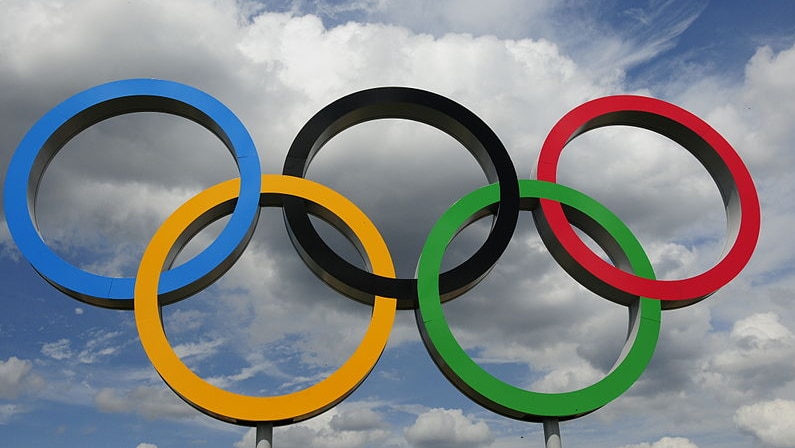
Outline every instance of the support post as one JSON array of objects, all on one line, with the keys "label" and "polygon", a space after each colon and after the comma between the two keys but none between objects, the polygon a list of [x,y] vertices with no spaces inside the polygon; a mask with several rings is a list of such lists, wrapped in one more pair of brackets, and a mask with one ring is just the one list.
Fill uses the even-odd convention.
[{"label": "support post", "polygon": [[256,448],[272,448],[273,430],[273,424],[270,422],[258,422],[256,429]]},{"label": "support post", "polygon": [[546,448],[562,448],[560,434],[559,423],[557,419],[552,418],[548,418],[543,420],[544,435],[546,444],[545,445]]}]

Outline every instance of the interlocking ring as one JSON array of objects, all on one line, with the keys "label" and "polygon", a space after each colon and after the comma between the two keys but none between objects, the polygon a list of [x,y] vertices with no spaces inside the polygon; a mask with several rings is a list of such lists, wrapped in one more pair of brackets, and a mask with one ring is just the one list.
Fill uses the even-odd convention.
[{"label": "interlocking ring", "polygon": [[760,230],[760,210],[758,197],[750,174],[739,156],[725,139],[709,125],[691,113],[670,103],[648,97],[620,95],[592,100],[572,110],[558,122],[547,136],[538,158],[537,179],[555,183],[558,159],[567,143],[587,131],[604,126],[625,125],[644,128],[663,135],[680,144],[699,160],[714,180],[723,199],[728,219],[727,249],[723,259],[706,272],[687,279],[675,280],[659,280],[644,278],[616,268],[603,260],[586,246],[569,225],[559,203],[541,199],[541,207],[533,214],[547,247],[567,272],[589,289],[623,303],[639,295],[661,299],[665,309],[678,308],[702,300],[715,292],[738,274],[748,262],[754,250]]},{"label": "interlocking ring", "polygon": [[[43,117],[24,138],[10,164],[5,187],[5,203],[8,226],[21,251],[44,278],[68,295],[98,306],[130,309],[134,301],[136,324],[147,356],[168,385],[189,404],[216,418],[242,425],[294,423],[330,409],[354,390],[372,370],[384,348],[397,308],[414,309],[423,342],[444,375],[468,397],[490,410],[512,418],[531,421],[572,419],[594,411],[626,391],[644,371],[657,343],[662,309],[682,307],[704,299],[737,275],[750,258],[758,238],[760,222],[758,198],[748,171],[732,147],[709,125],[681,108],[655,99],[633,96],[600,97],[571,111],[550,132],[539,155],[536,180],[519,180],[502,142],[474,113],[445,97],[416,89],[389,87],[361,91],[339,99],[317,113],[299,132],[289,151],[282,175],[260,175],[257,154],[245,128],[226,107],[205,93],[177,83],[153,80],[129,80],[101,85],[70,98]],[[293,245],[312,272],[343,294],[374,307],[367,333],[353,355],[328,378],[302,391],[273,398],[236,395],[211,385],[189,370],[171,348],[162,326],[159,308],[203,289],[229,268],[250,240],[261,206],[282,206]],[[136,278],[115,279],[87,273],[61,260],[44,243],[35,225],[32,203],[46,165],[73,135],[104,119],[123,113],[157,111],[184,116],[206,127],[223,141],[237,160],[241,177],[212,187],[189,200],[164,222],[146,248]],[[554,394],[526,391],[496,379],[475,363],[456,342],[444,318],[442,302],[459,296],[478,283],[495,264],[511,239],[520,209],[532,211],[542,239],[554,257],[576,280],[599,295],[628,308],[630,323],[625,347],[612,369],[600,381],[579,390]],[[558,157],[569,140],[589,130],[610,125],[640,126],[675,140],[697,157],[719,186],[730,223],[730,246],[723,260],[706,273],[683,280],[656,280],[648,258],[628,228],[606,208],[581,193],[555,183]],[[354,204],[330,189],[303,178],[314,155],[336,134],[359,123],[381,118],[401,118],[427,123],[453,136],[475,156],[492,184],[471,192],[446,211],[430,232],[418,262],[417,279],[396,279],[388,249],[373,223]],[[490,213],[496,216],[485,244],[464,263],[445,273],[439,273],[444,250],[458,231]],[[369,272],[348,264],[321,240],[308,218],[310,212],[340,230],[358,248]],[[174,257],[202,227],[231,212],[229,222],[215,241],[195,258],[171,270]],[[571,226],[577,226],[603,248],[613,265],[599,258],[575,234]]]},{"label": "interlocking ring", "polygon": [[[467,260],[456,267],[440,275],[441,299],[447,300],[457,297],[476,285],[494,265],[507,247],[516,225],[519,209],[518,183],[515,169],[505,148],[494,132],[476,115],[456,102],[431,92],[401,87],[383,87],[356,92],[342,98],[325,107],[309,120],[298,133],[286,157],[283,174],[301,177],[305,175],[313,158],[333,136],[354,125],[375,119],[396,118],[418,121],[432,126],[450,135],[462,144],[476,158],[490,183],[499,182],[501,199],[493,226],[483,245]],[[371,304],[374,294],[396,298],[400,309],[416,309],[417,286],[416,279],[398,279],[379,276],[353,266],[327,246],[310,222],[304,203],[296,199],[287,199],[283,209],[289,233],[298,252],[310,268],[328,284],[349,297]]]},{"label": "interlocking ring", "polygon": [[[156,233],[145,251],[138,271],[135,292],[135,318],[141,341],[150,360],[162,378],[185,400],[201,411],[220,419],[248,426],[265,421],[280,425],[301,421],[331,408],[348,395],[364,380],[379,358],[386,344],[396,312],[396,301],[387,298],[375,297],[371,322],[359,347],[341,367],[324,380],[306,389],[282,396],[268,397],[251,397],[228,392],[205,381],[188,369],[169,345],[163,328],[157,296],[160,273],[168,264],[169,253],[180,249],[199,230],[192,224],[201,219],[215,220],[228,213],[229,204],[236,200],[240,181],[234,179],[207,189],[187,202],[166,220]],[[262,175],[262,206],[278,206],[285,197],[299,197],[323,208],[312,207],[313,211],[321,218],[333,217],[332,224],[342,223],[363,249],[363,256],[373,271],[381,275],[394,277],[394,267],[385,243],[375,227],[366,215],[347,199],[330,189],[305,179],[287,176]]]},{"label": "interlocking ring", "polygon": [[235,158],[240,174],[240,198],[234,206],[234,213],[216,240],[190,261],[165,273],[161,285],[161,303],[168,304],[195,293],[209,285],[208,279],[227,270],[242,252],[251,236],[259,211],[258,207],[260,164],[256,149],[245,127],[230,110],[216,99],[194,88],[174,82],[151,79],[130,79],[100,85],[73,96],[51,110],[36,123],[21,141],[9,164],[4,189],[4,205],[8,228],[18,247],[37,272],[50,283],[70,296],[97,306],[119,309],[131,309],[135,278],[116,278],[94,274],[73,266],[54,253],[43,240],[35,220],[35,200],[41,179],[49,163],[70,139],[90,126],[115,116],[138,112],[160,112],[185,117],[210,130],[222,141]]},{"label": "interlocking ring", "polygon": [[[516,419],[540,422],[549,417],[563,420],[575,418],[596,410],[620,395],[638,379],[650,361],[658,338],[661,316],[661,301],[637,297],[628,305],[630,325],[624,349],[606,377],[594,384],[579,390],[562,393],[542,393],[524,390],[499,380],[477,364],[456,341],[444,316],[439,296],[438,275],[445,249],[457,233],[500,200],[495,185],[489,185],[466,195],[445,212],[430,232],[420,256],[417,270],[419,305],[416,311],[416,318],[423,341],[440,369],[451,382],[471,399],[490,410]],[[566,216],[603,248],[616,265],[646,278],[654,278],[652,267],[640,244],[627,227],[605,207],[583,194],[562,185],[533,180],[520,180],[520,195],[524,200],[542,198],[564,205],[569,212]],[[537,206],[537,201],[524,202],[524,209],[529,210]],[[528,299],[532,298],[531,290]]]}]

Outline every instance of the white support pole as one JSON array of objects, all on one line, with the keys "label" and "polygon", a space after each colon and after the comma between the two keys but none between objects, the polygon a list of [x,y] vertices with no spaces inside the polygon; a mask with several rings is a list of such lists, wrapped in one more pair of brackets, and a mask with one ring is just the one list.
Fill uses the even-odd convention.
[{"label": "white support pole", "polygon": [[273,424],[270,422],[258,422],[256,429],[256,448],[272,448],[273,430]]},{"label": "white support pole", "polygon": [[548,418],[543,421],[544,435],[546,443],[545,448],[562,448],[561,442],[560,435],[559,423],[557,419],[552,418]]}]

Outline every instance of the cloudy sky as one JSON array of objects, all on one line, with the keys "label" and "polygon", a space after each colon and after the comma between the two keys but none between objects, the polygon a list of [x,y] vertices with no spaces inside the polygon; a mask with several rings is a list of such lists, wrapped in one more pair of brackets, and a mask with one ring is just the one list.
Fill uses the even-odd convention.
[{"label": "cloudy sky", "polygon": [[[197,87],[225,103],[247,127],[258,149],[264,173],[279,173],[292,138],[315,112],[345,94],[379,85],[413,86],[447,96],[478,114],[504,142],[521,178],[528,178],[547,132],[563,114],[587,100],[611,94],[643,94],[673,102],[700,116],[727,138],[747,164],[759,190],[763,222],[757,251],[743,273],[713,296],[693,306],[664,313],[660,339],[650,366],[628,392],[590,415],[560,424],[564,446],[606,448],[795,447],[795,264],[789,232],[795,227],[795,173],[795,4],[778,1],[620,1],[418,0],[301,1],[155,0],[0,0],[0,173],[4,174],[17,143],[44,113],[73,94],[107,81],[141,77],[168,79]],[[177,398],[151,367],[139,342],[132,313],[97,308],[68,298],[40,278],[26,262],[3,224],[0,228],[0,434],[4,447],[254,447],[254,431],[208,418]],[[312,275],[292,247],[279,209],[264,209],[251,245],[230,271],[208,290],[162,310],[170,342],[187,365],[208,381],[244,395],[277,395],[307,387],[333,372],[354,350],[366,328],[371,308],[337,294]],[[93,273],[133,276],[144,248],[159,224],[180,204],[207,187],[236,176],[234,161],[213,134],[185,119],[150,113],[112,118],[79,134],[56,156],[42,180],[35,213],[44,239],[61,257]],[[444,306],[455,337],[484,368],[513,385],[536,391],[569,391],[602,379],[622,350],[628,311],[589,292],[572,280],[545,251],[528,213],[522,213],[515,237],[498,264],[478,287]],[[571,143],[562,157],[558,181],[589,194],[616,212],[639,237],[660,279],[687,278],[719,261],[726,238],[726,220],[718,190],[702,166],[682,148],[646,130],[615,127],[593,131]],[[460,394],[435,367],[421,342],[412,311],[400,311],[384,354],[364,384],[341,404],[316,418],[274,430],[274,447],[510,448],[543,445],[542,426],[494,415]],[[314,160],[307,176],[344,194],[364,210],[383,233],[400,276],[412,276],[426,235],[438,217],[457,199],[487,182],[475,160],[454,139],[428,126],[396,119],[362,124],[335,137]],[[460,235],[444,262],[453,265],[480,243],[488,229],[477,224]],[[186,250],[186,259],[214,237],[222,222],[205,229]],[[347,257],[352,251],[319,221],[322,232]]]}]

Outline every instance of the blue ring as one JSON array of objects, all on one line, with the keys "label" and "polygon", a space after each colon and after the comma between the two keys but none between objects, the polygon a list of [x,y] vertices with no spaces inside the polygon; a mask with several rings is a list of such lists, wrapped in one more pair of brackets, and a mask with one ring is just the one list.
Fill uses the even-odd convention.
[{"label": "blue ring", "polygon": [[51,250],[43,240],[35,221],[35,196],[42,176],[52,158],[76,134],[101,121],[114,116],[137,112],[161,112],[188,118],[208,129],[221,139],[235,158],[241,178],[241,189],[231,217],[215,241],[189,261],[163,273],[160,290],[162,304],[175,302],[203,288],[228,269],[244,249],[251,237],[259,214],[260,164],[257,152],[249,133],[234,113],[213,97],[197,89],[175,82],[151,79],[130,79],[103,84],[74,95],[49,111],[33,126],[20,143],[10,162],[4,188],[4,207],[8,228],[18,247],[39,274],[59,289],[76,299],[107,308],[131,309],[135,278],[115,278],[90,273],[68,263]]}]

